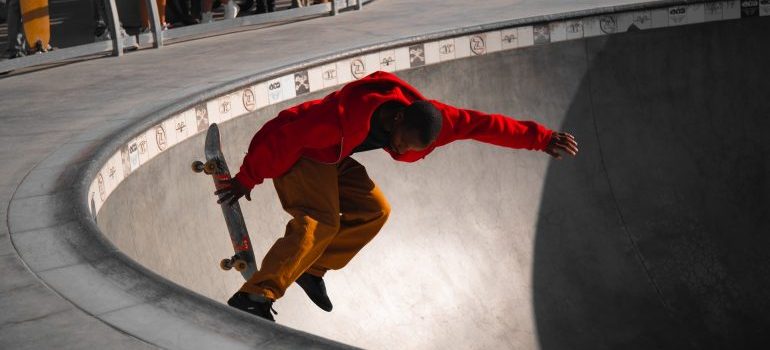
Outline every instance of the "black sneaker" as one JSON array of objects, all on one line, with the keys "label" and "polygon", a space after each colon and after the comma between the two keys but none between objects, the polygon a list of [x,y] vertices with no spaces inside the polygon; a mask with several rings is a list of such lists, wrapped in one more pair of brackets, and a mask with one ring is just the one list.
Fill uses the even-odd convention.
[{"label": "black sneaker", "polygon": [[261,296],[256,297],[264,300],[260,301],[253,300],[248,293],[238,291],[228,300],[227,304],[230,306],[266,319],[275,323],[275,319],[271,313],[278,314],[272,307],[273,301]]},{"label": "black sneaker", "polygon": [[323,310],[328,312],[332,311],[333,306],[327,294],[324,282],[322,278],[304,272],[295,282],[300,285],[300,286],[314,303]]}]

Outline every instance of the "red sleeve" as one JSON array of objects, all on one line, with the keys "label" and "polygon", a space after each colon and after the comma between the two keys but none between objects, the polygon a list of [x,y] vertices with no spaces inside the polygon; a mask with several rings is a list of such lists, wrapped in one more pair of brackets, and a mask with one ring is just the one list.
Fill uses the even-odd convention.
[{"label": "red sleeve", "polygon": [[341,136],[338,123],[326,122],[318,118],[318,114],[323,114],[323,107],[329,107],[317,100],[299,105],[280,112],[278,116],[264,125],[253,138],[250,144],[248,152],[245,156],[239,173],[234,176],[240,183],[249,188],[262,183],[267,178],[275,178],[281,176],[297,162],[306,148],[322,148],[338,143]]},{"label": "red sleeve", "polygon": [[544,150],[551,140],[552,130],[534,121],[519,121],[507,116],[498,114],[489,114],[473,110],[461,109],[435,101],[431,101],[446,116],[445,121],[450,123],[444,127],[446,134],[443,140],[438,140],[442,145],[459,139],[472,139],[482,142],[515,149]]}]

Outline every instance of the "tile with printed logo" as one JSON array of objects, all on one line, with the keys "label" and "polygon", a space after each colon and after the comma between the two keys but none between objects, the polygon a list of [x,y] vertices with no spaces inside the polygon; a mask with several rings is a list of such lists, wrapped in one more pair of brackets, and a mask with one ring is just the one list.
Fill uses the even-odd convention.
[{"label": "tile with printed logo", "polygon": [[310,81],[309,74],[307,70],[302,70],[294,73],[294,84],[295,96],[299,96],[310,93]]},{"label": "tile with printed logo", "polygon": [[454,38],[442,40],[438,42],[438,52],[440,61],[446,61],[450,60],[455,59],[455,53],[456,51]]},{"label": "tile with printed logo", "polygon": [[478,34],[474,34],[469,36],[469,45],[470,51],[472,55],[483,55],[487,53],[487,37],[485,33]]},{"label": "tile with printed logo", "polygon": [[582,20],[570,20],[572,21],[567,21],[565,25],[566,37],[567,40],[571,40],[583,38],[584,34],[583,23],[582,25]]},{"label": "tile with printed logo", "polygon": [[759,16],[759,0],[741,0],[740,3],[741,14],[741,18],[755,17]]},{"label": "tile with printed logo", "polygon": [[270,104],[274,104],[295,97],[294,74],[285,75],[267,82],[268,92],[268,99]]},{"label": "tile with printed logo", "polygon": [[221,122],[210,117],[208,110],[208,104],[202,103],[197,105],[192,108],[196,120],[194,125],[196,126],[196,132],[200,133],[205,131],[211,123],[216,123]]},{"label": "tile with printed logo", "polygon": [[501,31],[501,46],[502,50],[514,49],[518,47],[518,32],[517,28],[508,28],[510,29],[505,29]]},{"label": "tile with printed logo", "polygon": [[397,70],[396,63],[396,55],[395,50],[386,50],[379,53],[379,69],[383,71],[389,72],[393,72]]},{"label": "tile with printed logo", "polygon": [[625,31],[644,30],[652,28],[652,15],[651,11],[636,11],[627,13],[621,15],[618,20],[619,24],[619,29],[625,32]]},{"label": "tile with printed logo", "polygon": [[676,26],[683,25],[687,24],[688,8],[687,6],[677,6],[673,7],[669,7],[669,21],[668,19],[669,26]]},{"label": "tile with printed logo", "polygon": [[535,45],[541,45],[550,43],[551,40],[550,35],[550,28],[548,24],[533,25],[533,36]]},{"label": "tile with printed logo", "polygon": [[425,52],[425,48],[424,44],[418,44],[414,45],[410,45],[408,48],[409,56],[409,62],[410,68],[418,67],[423,66],[426,64]]},{"label": "tile with printed logo", "polygon": [[367,62],[366,57],[358,57],[354,58],[349,61],[348,69],[349,75],[352,80],[356,80],[360,79],[364,77],[368,74],[368,68],[366,64]]},{"label": "tile with printed logo", "polygon": [[256,90],[254,84],[246,87],[241,91],[240,96],[240,108],[246,113],[252,113],[258,109]]}]

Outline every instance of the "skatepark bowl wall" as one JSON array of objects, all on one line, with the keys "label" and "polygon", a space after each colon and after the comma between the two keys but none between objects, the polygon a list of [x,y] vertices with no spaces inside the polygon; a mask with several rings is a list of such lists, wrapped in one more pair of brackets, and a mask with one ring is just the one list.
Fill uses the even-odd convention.
[{"label": "skatepark bowl wall", "polygon": [[[416,163],[396,163],[382,150],[353,155],[388,196],[393,212],[380,234],[344,269],[327,273],[325,280],[335,310],[327,314],[313,305],[296,285],[275,304],[279,324],[354,346],[375,349],[696,349],[757,348],[770,342],[766,329],[770,324],[770,261],[767,249],[770,244],[770,148],[765,134],[770,126],[770,44],[770,19],[761,17],[709,22],[710,7],[696,4],[675,12],[668,8],[508,28],[375,51],[289,72],[181,110],[160,123],[138,130],[95,172],[88,199],[101,231],[121,252],[158,275],[221,304],[244,283],[239,273],[219,271],[218,261],[233,254],[222,215],[214,197],[210,177],[191,172],[190,162],[203,159],[203,131],[209,122],[220,122],[223,150],[232,170],[238,169],[253,134],[284,107],[323,96],[346,82],[382,68],[391,70],[429,97],[457,106],[532,120],[576,135],[581,149],[579,157],[556,161],[541,152],[507,149],[469,140],[451,143]],[[252,190],[252,202],[240,201],[258,260],[284,231],[289,215],[282,210],[270,180]],[[731,2],[721,2],[720,19],[726,19]]]}]

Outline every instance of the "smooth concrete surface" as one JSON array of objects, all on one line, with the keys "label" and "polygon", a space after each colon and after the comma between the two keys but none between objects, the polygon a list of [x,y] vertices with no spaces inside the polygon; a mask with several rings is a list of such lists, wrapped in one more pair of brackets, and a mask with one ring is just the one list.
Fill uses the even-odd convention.
[{"label": "smooth concrete surface", "polygon": [[[763,293],[770,280],[762,271],[767,262],[769,192],[767,163],[770,151],[760,135],[769,125],[770,104],[760,99],[769,86],[768,48],[758,50],[770,25],[767,19],[709,24],[561,43],[458,60],[398,73],[428,96],[461,106],[535,120],[577,136],[582,151],[576,160],[549,161],[547,154],[508,150],[474,142],[457,142],[414,164],[397,164],[382,150],[355,155],[389,198],[394,211],[380,235],[345,269],[327,274],[326,283],[336,308],[329,314],[316,308],[296,285],[276,305],[280,324],[364,348],[447,349],[540,348],[551,349],[747,348],[770,340],[763,330],[770,323],[769,306]],[[131,176],[109,199],[98,218],[101,229],[121,250],[158,274],[222,303],[243,283],[239,274],[218,271],[218,260],[232,253],[208,177],[191,173],[189,163],[202,157],[203,133],[171,149]],[[258,257],[282,234],[289,216],[282,211],[270,181],[254,189],[253,202],[242,204]],[[288,102],[221,125],[221,130],[230,165],[237,167],[253,133]]]},{"label": "smooth concrete surface", "polygon": [[[484,196],[497,198],[518,217],[531,216],[526,224],[493,221],[505,217],[494,210],[472,217],[461,211],[452,225],[422,221],[411,226],[391,221],[390,232],[409,232],[428,227],[426,236],[396,242],[422,266],[430,266],[425,250],[456,252],[465,266],[487,254],[474,248],[507,244],[482,235],[512,227],[532,240],[515,246],[516,264],[489,269],[531,276],[531,281],[511,279],[501,272],[471,277],[450,275],[426,305],[445,300],[442,312],[452,313],[450,294],[463,289],[478,308],[453,318],[453,322],[491,308],[489,300],[509,300],[510,294],[484,301],[477,296],[486,290],[474,286],[514,282],[518,293],[529,283],[530,311],[511,310],[494,324],[480,324],[465,333],[476,343],[529,347],[535,340],[541,348],[600,348],[620,344],[641,348],[687,347],[698,348],[745,347],[762,343],[768,307],[761,294],[766,288],[766,239],[760,234],[767,231],[767,145],[758,143],[758,131],[767,128],[767,106],[761,92],[766,90],[767,58],[762,33],[767,33],[766,18],[657,31],[657,35],[701,38],[701,46],[678,45],[672,53],[661,54],[657,41],[638,48],[638,33],[585,41],[586,57],[617,63],[615,70],[601,71],[556,89],[590,94],[595,125],[593,154],[590,133],[580,141],[590,172],[581,160],[551,168],[541,155],[500,153],[488,147],[461,145],[431,156],[419,167],[457,160],[454,155],[481,155],[462,162],[483,165],[492,157],[510,157],[508,176],[544,184],[536,203],[511,204],[506,198],[537,192],[532,186],[507,188]],[[0,211],[0,266],[3,276],[0,285],[0,348],[337,348],[345,346],[238,313],[164,280],[112,248],[73,210],[81,196],[72,192],[81,172],[104,145],[168,106],[187,103],[223,86],[309,59],[396,40],[535,16],[552,16],[571,11],[599,11],[634,1],[483,1],[469,11],[466,1],[378,1],[358,13],[184,43],[116,58],[99,59],[1,79],[0,198],[7,209]],[[571,130],[586,128],[570,104],[565,115],[549,114],[564,109],[542,97],[525,97],[519,111]],[[486,200],[471,184],[444,183],[455,190],[407,198],[436,213],[461,199],[476,204]],[[426,312],[413,299],[393,300],[388,292],[402,289],[403,282],[382,281],[373,276],[361,282],[388,287],[363,291],[375,292],[404,314]],[[467,228],[476,244],[417,243],[438,234],[435,227]],[[656,146],[637,133],[641,124],[614,117],[631,112],[661,124],[662,143]],[[499,92],[455,96],[438,90],[435,96],[482,109],[494,109]],[[628,64],[654,58],[661,71],[639,73],[634,84],[609,79],[629,76]],[[604,223],[607,231],[585,224],[585,230],[561,234],[564,224]],[[502,329],[522,329],[519,337],[479,332],[501,325]],[[669,80],[668,58],[689,69]],[[374,178],[383,186],[396,183],[376,176],[380,161],[367,161]],[[407,174],[411,184],[425,185],[424,170]],[[399,263],[408,276],[412,264],[387,260],[379,263],[388,269]],[[652,76],[661,90],[635,89]],[[629,57],[624,53],[644,48],[658,56]],[[482,176],[503,185],[505,178],[496,170]],[[640,96],[658,104],[628,108]],[[556,210],[560,203],[585,215],[579,216]],[[705,121],[688,112],[689,105],[708,116]],[[370,316],[359,311],[358,322],[376,322]],[[595,179],[597,155],[605,175]],[[527,266],[527,246],[532,270],[505,268]],[[738,35],[715,39],[723,30]],[[593,72],[593,60],[584,60],[588,72]],[[625,91],[633,97],[607,98]],[[387,234],[372,244],[387,244]],[[413,290],[429,289],[430,285],[416,284]],[[628,37],[632,42],[609,50]],[[628,244],[611,243],[622,235]],[[308,41],[308,32],[323,40]],[[336,296],[337,309],[347,305]],[[414,82],[426,81],[415,71]],[[608,83],[601,89],[592,78]],[[687,96],[676,104],[672,96]],[[529,86],[518,93],[535,93]],[[652,318],[659,326],[646,328]],[[703,73],[718,72],[713,80]],[[723,119],[739,121],[725,126]],[[606,51],[591,45],[607,45]]]}]

